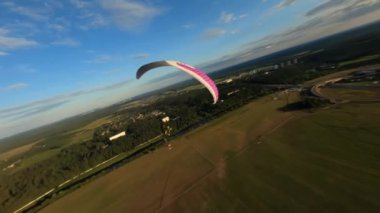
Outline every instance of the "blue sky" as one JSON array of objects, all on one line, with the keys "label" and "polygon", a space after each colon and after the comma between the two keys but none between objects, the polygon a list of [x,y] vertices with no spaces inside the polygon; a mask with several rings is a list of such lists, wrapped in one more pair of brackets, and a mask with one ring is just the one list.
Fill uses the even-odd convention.
[{"label": "blue sky", "polygon": [[187,75],[178,75],[164,79],[158,77],[175,71],[168,69],[152,73],[138,81],[134,79],[136,69],[146,62],[165,59],[175,59],[205,68],[206,72],[265,55],[292,46],[375,21],[380,20],[380,0],[208,0],[179,1],[175,0],[44,0],[2,0],[0,7],[0,138],[84,112],[109,105],[140,93],[162,87],[179,80],[185,79]]}]

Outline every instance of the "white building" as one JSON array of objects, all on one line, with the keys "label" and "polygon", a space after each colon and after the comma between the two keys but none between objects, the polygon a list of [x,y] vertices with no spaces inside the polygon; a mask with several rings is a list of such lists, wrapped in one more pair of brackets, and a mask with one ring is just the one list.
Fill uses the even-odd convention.
[{"label": "white building", "polygon": [[126,136],[126,132],[124,131],[122,132],[121,132],[113,136],[109,137],[109,140],[112,141],[124,136]]},{"label": "white building", "polygon": [[170,120],[169,116],[165,116],[167,117],[162,118],[162,122],[165,123],[170,121]]}]

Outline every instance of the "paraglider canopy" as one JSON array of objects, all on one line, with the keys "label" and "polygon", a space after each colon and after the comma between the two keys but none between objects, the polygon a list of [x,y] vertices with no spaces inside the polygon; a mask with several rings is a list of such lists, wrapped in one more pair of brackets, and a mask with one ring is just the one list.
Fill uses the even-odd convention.
[{"label": "paraglider canopy", "polygon": [[136,74],[136,78],[138,79],[150,70],[159,67],[166,66],[170,66],[175,67],[187,73],[196,79],[206,87],[209,91],[213,97],[214,102],[212,103],[216,104],[218,100],[219,96],[219,92],[217,87],[214,81],[202,71],[196,68],[181,62],[177,61],[155,61],[157,62],[152,62],[144,65],[139,68]]}]

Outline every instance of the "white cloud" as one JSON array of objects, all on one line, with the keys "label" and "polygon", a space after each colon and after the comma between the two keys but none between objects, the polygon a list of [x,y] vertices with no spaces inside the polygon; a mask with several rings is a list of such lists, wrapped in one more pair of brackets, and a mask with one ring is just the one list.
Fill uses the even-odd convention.
[{"label": "white cloud", "polygon": [[374,5],[380,2],[379,0],[328,0],[323,2],[319,5],[306,12],[305,16],[311,17],[309,16],[321,16],[330,15],[333,13],[339,13],[343,11],[344,10],[354,10],[365,7],[369,7]]},{"label": "white cloud", "polygon": [[248,14],[245,13],[240,15],[237,17],[240,19],[248,17]]},{"label": "white cloud", "polygon": [[132,55],[132,58],[137,59],[145,59],[149,57],[151,55],[148,53],[139,53]]},{"label": "white cloud", "polygon": [[202,37],[204,39],[212,39],[220,37],[226,34],[226,30],[221,28],[213,28],[209,29],[203,32]]},{"label": "white cloud", "polygon": [[[57,33],[67,31],[69,27],[74,27],[84,30],[96,29],[115,25],[123,30],[130,31],[140,30],[154,18],[163,13],[163,9],[154,5],[149,3],[149,1],[131,0],[72,0],[68,1],[72,8],[78,14],[63,21],[57,21],[55,14],[59,14],[60,10],[68,3],[60,3],[59,1],[51,0],[44,0],[43,4],[35,2],[27,5],[13,1],[6,1],[1,3],[8,11],[27,18],[29,22],[38,23],[44,23],[43,29],[52,29]],[[71,26],[67,24],[68,20],[69,20],[76,24]],[[16,22],[18,20],[12,20],[12,22]]]},{"label": "white cloud", "polygon": [[6,87],[6,89],[11,90],[16,90],[24,88],[28,86],[28,84],[24,83],[17,83],[10,85]]},{"label": "white cloud", "polygon": [[4,35],[9,33],[9,30],[4,28],[0,28],[0,35]]},{"label": "white cloud", "polygon": [[231,13],[225,12],[223,11],[220,16],[219,21],[223,23],[230,23],[238,19],[237,18],[234,14],[235,13]]},{"label": "white cloud", "polygon": [[122,58],[123,57],[113,55],[105,54],[100,54],[102,55],[98,55],[94,58],[89,60],[82,61],[85,63],[93,63],[95,64],[106,63],[117,60],[121,60]]},{"label": "white cloud", "polygon": [[[74,18],[76,22],[75,26],[80,29],[85,30],[97,29],[114,25],[123,30],[130,31],[137,31],[141,29],[153,19],[165,11],[161,8],[148,3],[150,1],[130,0],[70,0],[69,2],[75,11],[76,9],[77,14]],[[51,28],[56,29],[60,31],[64,30],[64,25],[60,23],[55,24],[51,23]]]},{"label": "white cloud", "polygon": [[90,9],[83,9],[79,18],[85,21],[86,22],[79,27],[79,28],[83,30],[86,30],[99,28],[107,26],[109,24],[109,20],[102,14],[99,12],[95,12]]},{"label": "white cloud", "polygon": [[[144,52],[140,52],[142,53],[130,54],[132,55],[105,54],[101,54],[95,55],[95,57],[91,59],[85,60],[82,62],[87,63],[96,64],[100,64],[118,61],[122,61],[128,59],[145,59],[151,56],[149,55],[151,54]],[[90,52],[91,54],[94,52]]]},{"label": "white cloud", "polygon": [[112,69],[111,69],[103,71],[104,74],[111,75],[119,73],[125,71],[124,69],[118,68],[114,68]]},{"label": "white cloud", "polygon": [[7,92],[11,91],[18,90],[28,87],[28,84],[19,82],[20,83],[15,83],[2,88],[0,88],[0,92]]},{"label": "white cloud", "polygon": [[133,0],[101,0],[101,6],[104,10],[108,12],[111,17],[112,21],[123,30],[132,31],[138,29],[143,26],[149,22],[155,17],[161,14],[163,11],[162,9],[151,5],[145,4],[141,2]]},{"label": "white cloud", "polygon": [[9,54],[6,52],[0,51],[0,56],[5,56]]},{"label": "white cloud", "polygon": [[296,3],[297,0],[282,0],[281,2],[277,4],[273,7],[268,10],[264,15],[264,17],[272,15],[275,13],[280,11],[286,8],[291,6],[295,3]]},{"label": "white cloud", "polygon": [[324,37],[348,30],[371,23],[380,21],[380,1],[375,2],[371,0],[345,0],[341,5],[330,8],[323,12],[320,10],[300,25],[288,28],[275,34],[269,35],[257,40],[244,44],[241,49],[233,53],[223,56],[217,60],[210,66],[214,70],[222,68],[257,58],[279,51]]},{"label": "white cloud", "polygon": [[8,29],[0,28],[0,50],[13,49],[15,49],[25,47],[34,46],[38,44],[36,41],[30,40],[23,38],[15,37],[8,35],[9,33]]},{"label": "white cloud", "polygon": [[239,33],[241,31],[237,29],[233,29],[235,30],[231,30],[230,33],[230,34],[234,35]]},{"label": "white cloud", "polygon": [[[58,95],[48,98],[32,102],[17,106],[4,109],[0,109],[0,119],[9,118],[21,117],[25,117],[44,112],[47,108],[51,109],[53,107],[51,106],[58,107],[60,103],[66,103],[72,101],[76,97],[84,95],[98,92],[102,92],[119,88],[125,86],[133,80],[129,79],[112,84],[108,85],[91,88],[66,93]],[[22,83],[18,83],[7,86],[1,90],[6,91],[22,89],[28,86],[28,84]]]},{"label": "white cloud", "polygon": [[71,21],[71,20],[65,17],[55,17],[50,20],[49,19],[49,23],[47,23],[47,28],[51,30],[53,30],[54,33],[59,34],[63,32],[69,31],[72,26]]},{"label": "white cloud", "polygon": [[89,6],[90,4],[91,3],[83,0],[70,0],[70,2],[74,7],[79,8],[84,8]]},{"label": "white cloud", "polygon": [[49,28],[54,30],[57,31],[61,32],[66,30],[66,27],[60,24],[54,23],[53,24],[49,24],[48,26]]},{"label": "white cloud", "polygon": [[233,13],[230,13],[223,11],[220,16],[219,18],[219,22],[226,24],[231,23],[240,19],[246,18],[248,16],[247,14],[243,14],[239,15],[238,16]]},{"label": "white cloud", "polygon": [[19,5],[11,1],[6,1],[2,3],[5,6],[11,11],[18,14],[19,15],[25,16],[34,20],[38,21],[45,20],[48,18],[46,15],[45,11],[42,10],[38,8],[30,8]]},{"label": "white cloud", "polygon": [[[104,107],[116,103],[129,97],[130,93],[120,88],[128,88],[134,84],[135,80],[130,79],[122,81],[113,84],[90,88],[65,93],[48,98],[7,108],[0,108],[0,123],[5,125],[0,125],[0,137],[5,137],[34,128],[61,120],[68,117],[77,115],[81,113],[85,113],[100,107]],[[99,101],[100,97],[102,101]]]},{"label": "white cloud", "polygon": [[12,70],[12,72],[18,73],[25,74],[35,73],[39,71],[32,66],[33,65],[27,64],[17,64],[17,66],[16,64]]},{"label": "white cloud", "polygon": [[191,29],[195,27],[195,25],[193,24],[185,24],[181,26],[182,28],[187,29]]},{"label": "white cloud", "polygon": [[80,45],[80,42],[74,39],[70,38],[66,38],[58,40],[52,42],[51,44],[53,45],[62,46],[72,47],[76,47]]},{"label": "white cloud", "polygon": [[268,45],[263,48],[268,49],[272,48],[272,45],[268,44],[270,45]]},{"label": "white cloud", "polygon": [[281,10],[294,4],[297,0],[282,0],[280,3],[275,6],[276,11],[277,10]]},{"label": "white cloud", "polygon": [[318,6],[308,11],[305,15],[307,16],[311,16],[318,15],[323,12],[327,10],[336,9],[334,8],[343,5],[341,4],[347,2],[347,0],[329,0],[324,2]]}]

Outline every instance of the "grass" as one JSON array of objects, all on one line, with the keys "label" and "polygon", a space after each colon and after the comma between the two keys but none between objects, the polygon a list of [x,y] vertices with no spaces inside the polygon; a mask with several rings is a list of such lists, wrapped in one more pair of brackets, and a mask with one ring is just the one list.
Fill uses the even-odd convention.
[{"label": "grass", "polygon": [[195,84],[197,85],[192,85],[180,90],[179,92],[189,92],[193,90],[198,90],[204,88],[204,86],[200,84]]},{"label": "grass", "polygon": [[183,210],[190,212],[329,212],[375,212],[380,206],[378,202],[380,183],[380,155],[380,117],[379,104],[368,105],[351,104],[340,107],[322,111],[290,122],[272,134],[263,138],[261,143],[251,146],[245,151],[228,162],[226,176],[221,182],[210,178],[169,206],[164,212],[177,212]]},{"label": "grass", "polygon": [[[310,114],[299,112],[281,112],[277,110],[283,100],[272,100],[271,95],[251,103],[173,141],[171,150],[165,147],[159,149],[85,185],[77,190],[46,207],[42,212],[65,212],[65,207],[70,206],[71,212],[90,212],[94,211],[109,212],[125,211],[138,212],[153,212],[157,210],[164,212],[357,212],[374,212],[380,208],[377,199],[380,195],[380,162],[380,139],[380,104],[345,104]],[[293,117],[297,118],[281,125]]]},{"label": "grass", "polygon": [[[42,212],[56,212],[63,211],[67,205],[72,206],[72,212],[111,211],[128,210],[132,212],[145,211],[154,211],[168,205],[185,191],[190,189],[215,170],[221,179],[225,174],[226,160],[244,148],[251,141],[270,130],[293,114],[280,112],[276,109],[280,107],[285,103],[283,98],[273,100],[272,96],[268,96],[245,106],[220,118],[201,128],[187,134],[171,142],[173,149],[164,147],[157,150],[153,153],[137,159],[115,171],[99,178],[75,191],[46,207]],[[251,117],[248,122],[240,121]],[[298,99],[298,95],[294,95],[293,99]],[[247,135],[248,130],[252,130],[251,134]],[[259,113],[265,109],[267,113]],[[248,123],[242,126],[241,123]],[[247,137],[252,138],[247,141]],[[97,202],[88,202],[90,200]]]},{"label": "grass", "polygon": [[370,100],[379,100],[380,98],[380,90],[376,89],[359,89],[339,88],[324,88],[320,90],[322,94],[330,98],[345,100],[357,101]]},{"label": "grass", "polygon": [[356,82],[344,83],[344,85],[351,86],[378,86],[378,82],[380,81],[370,80],[372,81],[362,81]]},{"label": "grass", "polygon": [[[93,180],[48,206],[41,212],[64,212],[69,205],[71,212],[116,212],[121,211],[142,212],[151,212],[159,210],[166,212],[206,212],[299,211],[370,211],[379,207],[374,200],[379,194],[375,189],[379,188],[378,157],[374,153],[379,151],[375,142],[379,139],[378,119],[368,127],[362,128],[371,117],[380,118],[376,110],[379,105],[342,105],[343,109],[330,109],[318,112],[306,117],[304,112],[282,112],[277,110],[286,103],[286,97],[281,94],[277,100],[270,96],[259,99],[171,142],[173,149],[163,147],[112,172]],[[47,158],[66,145],[82,141],[90,137],[94,128],[108,121],[107,116],[90,122],[48,136],[43,143],[49,148],[38,155],[31,155],[26,160],[31,164]],[[349,74],[352,70],[336,73],[306,83],[312,85],[316,81]],[[104,165],[79,176],[76,180],[84,178],[101,169]],[[293,93],[289,98],[291,103],[300,100],[298,96]],[[282,126],[287,120],[302,117]],[[123,158],[118,155],[110,164]],[[187,89],[198,89],[200,84]],[[359,113],[367,117],[360,118]],[[372,116],[367,113],[376,112]]]},{"label": "grass", "polygon": [[44,139],[40,140],[30,143],[26,145],[21,146],[6,152],[0,154],[0,161],[7,161],[12,158],[16,156],[20,155],[30,150],[34,145],[43,140]]},{"label": "grass", "polygon": [[303,84],[307,86],[312,86],[316,84],[327,80],[343,77],[349,76],[351,74],[358,69],[350,69],[348,70],[347,70],[336,72],[326,75],[323,76],[306,82]]},{"label": "grass", "polygon": [[374,55],[370,55],[366,56],[356,59],[352,60],[339,63],[338,66],[341,67],[349,65],[358,63],[372,60],[376,59],[380,57],[380,55],[376,54]]},{"label": "grass", "polygon": [[[52,211],[65,211],[62,207],[67,205],[64,203],[59,204],[59,201],[67,199],[72,202],[79,200],[79,205],[75,205],[75,209],[71,210],[73,212],[108,212],[114,209],[122,209],[122,206],[128,205],[131,212],[138,212],[142,209],[156,209],[162,201],[162,190],[174,191],[183,190],[182,182],[193,182],[206,173],[211,169],[211,165],[204,159],[196,154],[196,150],[188,150],[185,144],[177,144],[173,150],[177,150],[173,155],[168,148],[160,149],[152,153],[130,163],[116,170],[111,173],[97,179],[55,202],[50,206],[42,210],[49,212],[49,208],[53,205],[59,206],[58,209]],[[192,168],[197,168],[196,172]],[[96,187],[86,187],[92,185]],[[87,196],[91,194],[95,196]],[[93,203],[93,205],[88,204]]]}]

